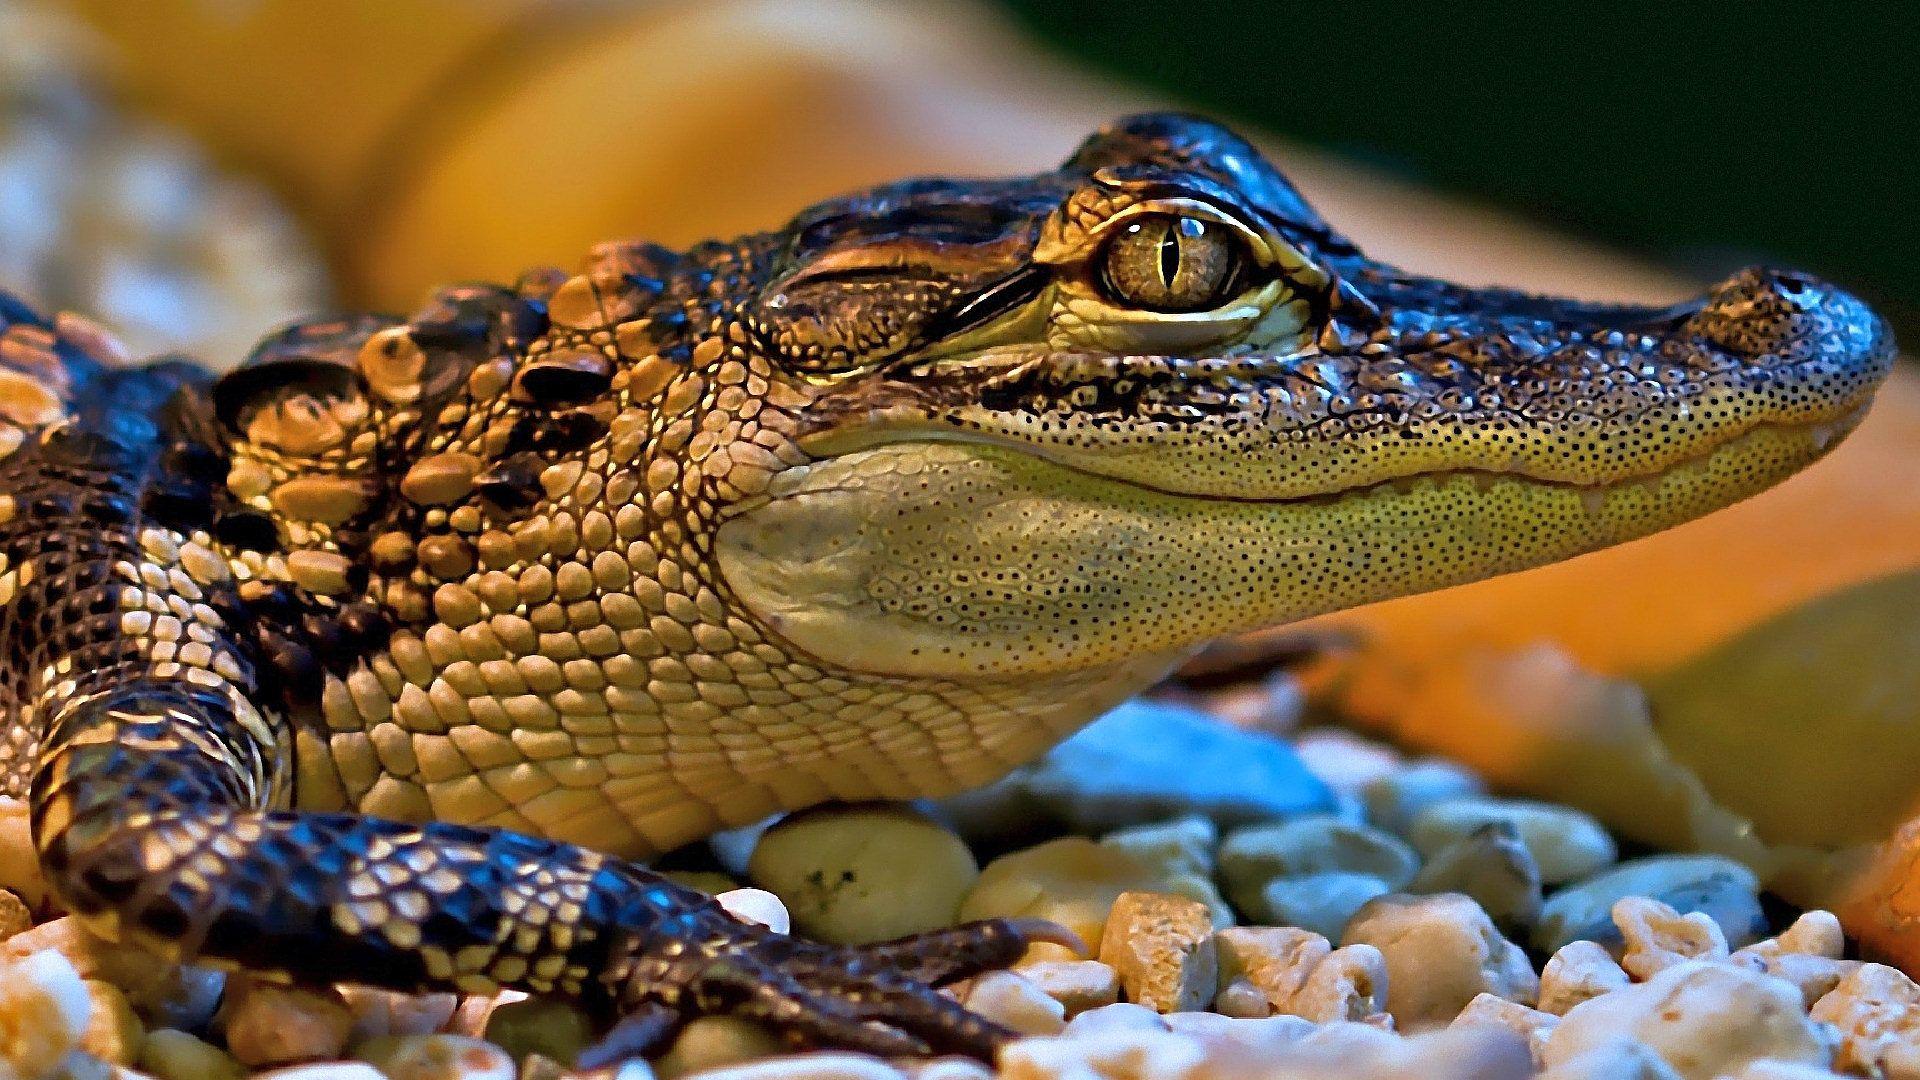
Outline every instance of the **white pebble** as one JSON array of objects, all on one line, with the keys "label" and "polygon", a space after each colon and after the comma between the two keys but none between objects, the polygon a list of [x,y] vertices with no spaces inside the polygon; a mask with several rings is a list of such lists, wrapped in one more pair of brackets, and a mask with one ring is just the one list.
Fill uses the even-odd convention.
[{"label": "white pebble", "polygon": [[1286,1011],[1315,968],[1333,949],[1329,941],[1321,934],[1291,926],[1239,927],[1220,930],[1214,936],[1220,967],[1220,980],[1222,990],[1243,979],[1263,994],[1272,1011]]},{"label": "white pebble", "polygon": [[513,1060],[502,1048],[482,1040],[458,1035],[430,1034],[386,1036],[373,1039],[356,1049],[356,1055],[379,1068],[391,1080],[515,1080],[516,1070]]},{"label": "white pebble", "polygon": [[1840,1035],[1839,1066],[1866,1075],[1884,1075],[1893,1080],[1920,1080],[1920,986],[1899,970],[1881,964],[1863,964],[1842,979],[1833,990],[1821,997],[1811,1010],[1811,1019],[1834,1025]]},{"label": "white pebble", "polygon": [[783,901],[773,893],[759,888],[742,888],[720,893],[714,897],[720,905],[736,918],[763,926],[777,933],[786,934],[791,932],[791,917]]},{"label": "white pebble", "polygon": [[1647,982],[1584,1002],[1568,1011],[1547,1043],[1546,1061],[1553,1066],[1620,1038],[1636,1040],[1655,1050],[1685,1080],[1706,1080],[1735,1071],[1752,1060],[1767,1058],[1827,1066],[1833,1054],[1820,1028],[1803,1014],[1799,991],[1785,982],[1728,964],[1691,961],[1668,967]]},{"label": "white pebble", "polygon": [[381,1072],[370,1065],[360,1062],[338,1061],[292,1066],[254,1074],[251,1080],[389,1080]]},{"label": "white pebble", "polygon": [[1541,972],[1538,1007],[1549,1014],[1562,1015],[1581,1002],[1630,986],[1632,979],[1605,948],[1592,941],[1580,940],[1565,945],[1547,961]]},{"label": "white pebble", "polygon": [[1059,1033],[1065,1026],[1065,1006],[1022,975],[1011,971],[991,971],[974,978],[963,1002],[973,1011],[1022,1035],[1047,1035]]},{"label": "white pebble", "polygon": [[0,1074],[36,1078],[47,1074],[76,1044],[88,1027],[93,1007],[87,986],[72,963],[59,952],[40,952],[0,967],[0,1037]]},{"label": "white pebble", "polygon": [[1118,1000],[1120,987],[1118,974],[1110,965],[1092,960],[1079,961],[1046,961],[1021,965],[1016,970],[1047,995],[1059,1002],[1068,1016],[1114,1003]]},{"label": "white pebble", "polygon": [[1716,922],[1703,912],[1691,912],[1683,916],[1669,905],[1647,897],[1627,897],[1615,902],[1611,916],[1627,945],[1620,962],[1623,969],[1635,979],[1644,980],[1675,964],[1691,960],[1724,960],[1730,952],[1726,938]]},{"label": "white pebble", "polygon": [[1538,1080],[1679,1080],[1678,1074],[1652,1049],[1632,1039],[1615,1039],[1566,1059],[1539,1074]]},{"label": "white pebble", "polygon": [[1086,1011],[1070,1020],[1063,1034],[1073,1037],[1090,1036],[1116,1031],[1169,1031],[1165,1018],[1151,1008],[1131,1003],[1119,1003]]},{"label": "white pebble", "polygon": [[999,1054],[1000,1080],[1118,1080],[1186,1077],[1207,1058],[1202,1043],[1196,1038],[1167,1031],[1123,1028],[1062,1037],[1021,1039],[1010,1044]]},{"label": "white pebble", "polygon": [[1378,948],[1367,944],[1349,944],[1333,950],[1315,964],[1299,989],[1284,1006],[1286,1012],[1317,1023],[1362,1021],[1386,1010],[1390,978],[1385,958]]},{"label": "white pebble", "polygon": [[1561,1019],[1557,1016],[1482,992],[1474,998],[1452,1022],[1451,1027],[1491,1026],[1511,1031],[1525,1040],[1536,1067],[1543,1063],[1545,1043]]},{"label": "white pebble", "polygon": [[1422,897],[1391,895],[1375,900],[1357,914],[1342,937],[1343,944],[1369,944],[1381,950],[1387,969],[1387,1010],[1402,1028],[1450,1022],[1477,994],[1486,993],[1527,1005],[1536,1001],[1539,982],[1524,951],[1502,936],[1482,909],[1470,898],[1456,893]]}]

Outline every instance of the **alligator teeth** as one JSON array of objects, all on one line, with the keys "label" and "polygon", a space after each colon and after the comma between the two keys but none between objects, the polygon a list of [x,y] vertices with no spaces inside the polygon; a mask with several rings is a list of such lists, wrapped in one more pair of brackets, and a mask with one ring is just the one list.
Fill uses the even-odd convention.
[{"label": "alligator teeth", "polygon": [[1837,432],[1837,425],[1829,424],[1820,424],[1813,426],[1810,430],[1810,435],[1816,451],[1823,451],[1833,442]]},{"label": "alligator teeth", "polygon": [[1606,499],[1606,493],[1604,489],[1598,488],[1586,488],[1581,491],[1581,502],[1584,509],[1589,516],[1598,516],[1604,511]]}]

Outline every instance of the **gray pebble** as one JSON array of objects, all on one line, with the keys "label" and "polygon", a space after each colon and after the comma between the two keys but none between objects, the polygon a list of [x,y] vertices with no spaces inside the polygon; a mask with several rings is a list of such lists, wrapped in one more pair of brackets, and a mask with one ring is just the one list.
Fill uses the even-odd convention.
[{"label": "gray pebble", "polygon": [[1700,910],[1716,920],[1732,948],[1740,948],[1764,936],[1768,926],[1758,898],[1759,884],[1756,875],[1744,865],[1717,855],[1664,855],[1632,860],[1549,896],[1530,940],[1537,952],[1552,953],[1574,939],[1595,940],[1617,954],[1625,944],[1611,917],[1612,904],[1626,896],[1646,896],[1670,905],[1682,914]]},{"label": "gray pebble", "polygon": [[1501,821],[1510,822],[1536,862],[1543,881],[1549,885],[1582,879],[1615,862],[1618,850],[1605,828],[1592,816],[1570,807],[1528,800],[1473,796],[1448,799],[1428,805],[1415,815],[1408,831],[1408,840],[1428,859],[1450,844],[1465,837],[1486,824]]},{"label": "gray pebble", "polygon": [[970,842],[1004,842],[1065,831],[1092,835],[1196,813],[1224,826],[1331,810],[1334,801],[1328,786],[1306,769],[1284,738],[1233,728],[1197,710],[1148,700],[1134,700],[1120,706],[1064,742],[1037,763],[1018,770],[995,784],[942,801],[937,810]]},{"label": "gray pebble", "polygon": [[1366,874],[1333,871],[1296,877],[1277,878],[1268,882],[1259,896],[1256,907],[1246,912],[1250,919],[1269,925],[1297,927],[1317,933],[1331,940],[1338,940],[1353,915],[1371,901],[1392,891],[1383,880]]},{"label": "gray pebble", "polygon": [[1441,801],[1484,793],[1484,785],[1477,775],[1464,767],[1452,762],[1434,759],[1415,762],[1367,784],[1361,792],[1369,819],[1378,826],[1404,836],[1416,815],[1428,806]]},{"label": "gray pebble", "polygon": [[1403,887],[1412,880],[1420,865],[1418,856],[1406,843],[1379,829],[1325,814],[1252,826],[1232,832],[1219,847],[1218,859],[1220,880],[1229,900],[1245,911],[1257,910],[1267,884],[1276,879],[1339,872],[1362,875],[1384,882],[1390,892]]},{"label": "gray pebble", "polygon": [[1456,892],[1473,897],[1502,930],[1510,934],[1531,926],[1540,916],[1543,900],[1541,877],[1537,864],[1510,822],[1489,823],[1436,852],[1417,874],[1407,891],[1417,894]]}]

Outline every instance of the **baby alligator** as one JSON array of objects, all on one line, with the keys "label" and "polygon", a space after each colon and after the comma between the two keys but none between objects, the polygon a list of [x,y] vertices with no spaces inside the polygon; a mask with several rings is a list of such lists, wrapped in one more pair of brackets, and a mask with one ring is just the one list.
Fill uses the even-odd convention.
[{"label": "baby alligator", "polygon": [[409,320],[363,315],[292,325],[220,379],[180,359],[134,364],[104,330],[0,296],[0,793],[27,798],[43,870],[62,903],[104,936],[281,980],[564,995],[619,1017],[628,1047],[657,1043],[690,1016],[722,1013],[762,1020],[798,1044],[988,1055],[1009,1035],[931,988],[1013,959],[1049,926],[1002,919],[861,947],[830,947],[753,927],[635,862],[713,832],[821,801],[935,797],[994,779],[1145,686],[1207,638],[1558,560],[1688,520],[1769,487],[1815,459],[1858,420],[1894,357],[1887,326],[1854,297],[1802,273],[1747,269],[1690,304],[1654,309],[1548,299],[1427,279],[1365,258],[1241,138],[1197,118],[1147,114],[1097,132],[1058,171],[1012,180],[910,179],[816,206],[779,231],[675,251],[631,241],[596,247],[579,274],[535,269],[513,284],[444,288]]}]

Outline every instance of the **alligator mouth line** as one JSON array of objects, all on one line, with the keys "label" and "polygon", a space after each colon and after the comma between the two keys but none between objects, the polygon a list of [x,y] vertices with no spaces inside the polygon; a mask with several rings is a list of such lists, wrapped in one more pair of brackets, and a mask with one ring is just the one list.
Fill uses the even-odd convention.
[{"label": "alligator mouth line", "polygon": [[[1271,507],[1327,506],[1394,492],[1409,493],[1422,484],[1442,485],[1464,478],[1483,491],[1507,481],[1577,493],[1589,511],[1598,511],[1608,495],[1638,486],[1655,486],[1678,474],[1757,441],[1770,432],[1805,433],[1810,437],[1816,460],[1861,422],[1872,403],[1859,404],[1837,418],[1807,423],[1771,420],[1755,422],[1700,452],[1652,470],[1596,482],[1581,482],[1533,475],[1523,471],[1476,468],[1442,469],[1405,474],[1339,490],[1278,497],[1252,497],[1177,490],[1099,471],[1053,457],[1043,449],[1017,439],[990,439],[973,432],[914,432],[915,437],[894,444],[917,441],[959,443],[1019,453],[1069,473],[1170,499]],[[889,444],[878,442],[840,450],[839,456]]]}]

